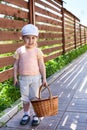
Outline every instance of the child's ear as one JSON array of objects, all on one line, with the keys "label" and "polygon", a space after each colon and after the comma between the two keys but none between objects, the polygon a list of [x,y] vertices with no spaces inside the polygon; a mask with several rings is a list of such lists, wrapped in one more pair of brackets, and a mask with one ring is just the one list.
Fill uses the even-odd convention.
[{"label": "child's ear", "polygon": [[22,36],[18,39],[23,40],[23,36]]}]

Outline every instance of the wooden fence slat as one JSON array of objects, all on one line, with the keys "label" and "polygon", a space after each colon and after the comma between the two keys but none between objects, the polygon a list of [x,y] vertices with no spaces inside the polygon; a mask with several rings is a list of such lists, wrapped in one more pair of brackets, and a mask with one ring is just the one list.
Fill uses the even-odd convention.
[{"label": "wooden fence slat", "polygon": [[20,29],[25,25],[29,23],[27,22],[26,22],[19,20],[21,21],[17,20],[13,20],[5,18],[0,18],[0,28],[7,29],[5,28],[10,29]]},{"label": "wooden fence slat", "polygon": [[54,32],[62,32],[62,28],[60,28],[52,26],[44,25],[43,23],[43,26],[37,23],[36,26],[38,26],[39,30],[42,30]]},{"label": "wooden fence slat", "polygon": [[57,26],[55,25],[59,26],[62,26],[62,22],[54,20],[49,18],[45,18],[41,16],[36,15],[35,19],[36,17],[36,22],[42,22],[51,24]]},{"label": "wooden fence slat", "polygon": [[73,22],[74,22],[74,18],[66,16],[65,14],[64,16],[66,21],[67,20]]},{"label": "wooden fence slat", "polygon": [[10,69],[9,69],[3,72],[0,72],[0,82],[2,82],[6,80],[8,80],[8,79],[13,77],[13,68],[12,68]]},{"label": "wooden fence slat", "polygon": [[66,52],[68,52],[72,50],[73,48],[74,50],[74,46],[73,46],[69,48],[65,48],[66,50]]},{"label": "wooden fence slat", "polygon": [[70,25],[69,26],[66,22],[65,27],[70,29],[70,30],[74,29],[74,24]]},{"label": "wooden fence slat", "polygon": [[49,56],[45,57],[45,60],[43,61],[47,62],[48,61],[56,58],[62,54],[62,52],[58,52],[54,54]]},{"label": "wooden fence slat", "polygon": [[20,40],[21,34],[22,33],[15,31],[17,32],[13,31],[0,31],[0,40],[2,41],[15,40]]},{"label": "wooden fence slat", "polygon": [[60,34],[56,33],[40,33],[39,36],[39,38],[44,39],[44,38],[48,39],[51,38],[49,39],[54,38],[59,38],[60,37],[61,39],[62,35],[60,32]]},{"label": "wooden fence slat", "polygon": [[[39,4],[44,6],[45,7],[50,8],[55,11],[55,12],[60,13],[60,11],[62,10],[58,11],[60,10],[57,10],[62,8],[60,6],[56,4],[52,1],[51,0],[47,0],[47,2],[52,3],[50,4],[54,5],[54,7],[47,4],[43,1],[41,1],[35,0],[35,2],[39,3]],[[57,9],[55,8],[56,6],[57,8]]]},{"label": "wooden fence slat", "polygon": [[69,20],[65,20],[65,24],[67,25],[71,25],[75,23]]},{"label": "wooden fence slat", "polygon": [[58,39],[60,40],[52,40],[46,41],[48,40],[38,42],[38,46],[40,47],[45,46],[49,46],[57,44],[62,44],[62,39]]},{"label": "wooden fence slat", "polygon": [[74,35],[73,38],[69,39],[65,39],[66,44],[67,43],[74,42]]},{"label": "wooden fence slat", "polygon": [[16,50],[16,49],[22,45],[24,44],[20,43],[16,43],[14,44],[0,44],[0,54],[9,53],[13,52],[12,53]]},{"label": "wooden fence slat", "polygon": [[60,50],[58,51],[62,50],[62,46],[56,46],[58,47],[54,47],[42,50],[44,54],[47,54]]},{"label": "wooden fence slat", "polygon": [[0,68],[11,65],[13,65],[14,61],[14,60],[13,56],[10,56],[6,57],[0,58]]},{"label": "wooden fence slat", "polygon": [[13,7],[8,6],[3,4],[0,4],[0,14],[2,14],[15,17],[16,18],[23,18],[24,20],[24,18],[28,19],[29,14],[27,12],[20,10],[22,9],[17,9]]},{"label": "wooden fence slat", "polygon": [[55,15],[56,14],[49,12],[47,9],[47,11],[38,7],[35,7],[35,11],[42,14],[53,18],[54,16],[54,19],[61,20],[62,20],[61,16]]},{"label": "wooden fence slat", "polygon": [[[60,5],[60,3],[58,4],[56,4],[55,1],[49,0],[48,1],[48,2],[55,6],[59,9],[61,9],[62,2]],[[58,0],[57,1],[57,3],[58,3]]]},{"label": "wooden fence slat", "polygon": [[4,2],[7,2],[11,4],[25,8],[28,8],[28,5],[26,1],[22,0],[11,0],[13,1],[9,0],[4,0]]}]

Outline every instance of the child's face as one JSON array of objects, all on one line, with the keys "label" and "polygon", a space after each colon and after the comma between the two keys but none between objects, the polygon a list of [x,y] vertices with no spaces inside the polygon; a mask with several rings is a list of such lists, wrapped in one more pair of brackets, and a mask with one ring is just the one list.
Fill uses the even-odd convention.
[{"label": "child's face", "polygon": [[37,37],[35,36],[29,35],[25,35],[27,36],[23,36],[23,39],[25,43],[26,48],[31,48],[35,46],[36,46],[37,42]]}]

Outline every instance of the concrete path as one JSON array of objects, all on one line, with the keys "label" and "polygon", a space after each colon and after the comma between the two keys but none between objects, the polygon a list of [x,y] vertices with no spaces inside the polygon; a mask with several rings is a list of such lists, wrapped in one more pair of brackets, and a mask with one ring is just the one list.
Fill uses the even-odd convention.
[{"label": "concrete path", "polygon": [[[31,127],[31,122],[26,125],[27,126],[22,126],[19,124],[20,120],[21,119],[23,114],[22,110],[17,113],[13,118],[8,121],[4,127],[0,128],[0,130],[87,130],[87,53],[84,54],[75,60],[70,64],[59,72],[58,72],[54,75],[50,77],[49,82],[51,82],[50,87],[51,90],[53,95],[58,95],[59,99],[59,108],[58,113],[57,115],[48,117],[42,118],[40,125],[36,127]],[[46,90],[44,90],[42,94],[43,97],[48,97],[48,91]],[[32,106],[31,108],[31,114],[32,112]],[[32,120],[32,115],[31,118]]]}]

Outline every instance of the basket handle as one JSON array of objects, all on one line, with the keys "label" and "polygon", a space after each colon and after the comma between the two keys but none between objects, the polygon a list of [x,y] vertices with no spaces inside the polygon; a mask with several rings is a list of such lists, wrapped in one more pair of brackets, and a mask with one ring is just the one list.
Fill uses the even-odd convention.
[{"label": "basket handle", "polygon": [[[42,87],[43,87],[45,86],[41,85],[39,89],[39,95],[38,96],[40,100],[41,98],[41,91]],[[49,98],[51,99],[52,98],[52,94],[48,86],[44,87],[46,88],[47,88],[49,92],[49,96],[50,94]]]}]

